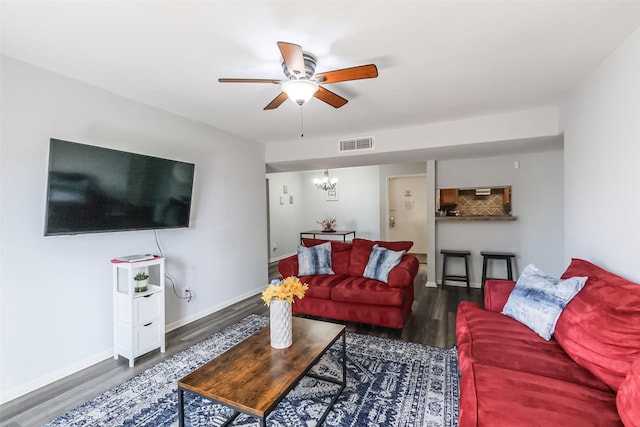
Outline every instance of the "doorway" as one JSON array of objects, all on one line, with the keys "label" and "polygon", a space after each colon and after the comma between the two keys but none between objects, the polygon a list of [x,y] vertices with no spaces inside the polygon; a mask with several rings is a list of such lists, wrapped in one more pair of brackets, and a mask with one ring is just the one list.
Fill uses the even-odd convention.
[{"label": "doorway", "polygon": [[427,254],[427,182],[426,173],[416,175],[394,176],[388,177],[388,191],[387,230],[388,240],[394,241],[403,240],[409,240],[415,242],[410,252],[418,254]]}]

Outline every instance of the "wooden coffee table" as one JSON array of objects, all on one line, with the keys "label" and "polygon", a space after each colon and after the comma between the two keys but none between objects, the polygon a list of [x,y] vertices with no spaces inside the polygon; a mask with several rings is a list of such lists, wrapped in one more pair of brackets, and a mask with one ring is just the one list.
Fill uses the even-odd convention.
[{"label": "wooden coffee table", "polygon": [[[268,325],[245,340],[178,381],[179,409],[179,426],[184,427],[184,390],[189,391],[213,401],[234,408],[234,413],[224,425],[228,425],[242,412],[259,418],[262,426],[266,426],[266,418],[303,377],[307,376],[339,385],[339,389],[318,422],[318,426],[322,425],[332,407],[346,386],[346,339],[345,326],[303,318],[293,317],[293,345],[285,349],[275,349],[270,346],[270,333]],[[342,338],[342,378],[338,379],[316,375],[308,372],[322,356],[339,338]]]}]

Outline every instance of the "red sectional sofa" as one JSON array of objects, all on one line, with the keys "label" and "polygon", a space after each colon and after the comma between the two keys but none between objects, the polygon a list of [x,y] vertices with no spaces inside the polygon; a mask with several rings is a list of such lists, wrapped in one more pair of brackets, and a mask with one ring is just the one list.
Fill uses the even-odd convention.
[{"label": "red sectional sofa", "polygon": [[456,336],[461,376],[459,427],[480,426],[640,426],[640,285],[617,276],[587,261],[574,259],[561,278],[588,276],[583,289],[570,301],[558,319],[553,337],[547,341],[519,322],[500,313],[516,283],[511,281],[488,280],[485,285],[485,310],[470,302],[460,302],[457,312]]},{"label": "red sectional sofa", "polygon": [[[394,328],[402,328],[411,311],[414,295],[414,279],[417,273],[419,264],[417,258],[410,254],[404,254],[399,264],[389,272],[387,283],[363,277],[364,272],[372,249],[375,244],[393,251],[409,250],[414,242],[394,242],[374,241],[356,238],[350,243],[331,241],[331,263],[334,274],[325,274],[298,276],[298,259],[296,254],[280,261],[278,267],[282,277],[297,276],[310,286],[303,299],[296,299],[292,307],[293,312],[317,317],[371,324]],[[310,247],[328,242],[328,240],[302,238],[303,246]]]}]

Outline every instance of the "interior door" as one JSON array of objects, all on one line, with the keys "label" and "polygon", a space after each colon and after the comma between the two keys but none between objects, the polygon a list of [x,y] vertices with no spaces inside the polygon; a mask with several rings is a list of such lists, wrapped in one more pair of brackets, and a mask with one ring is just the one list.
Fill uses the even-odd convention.
[{"label": "interior door", "polygon": [[388,177],[388,192],[389,210],[387,214],[387,235],[391,241],[402,240],[409,240],[415,242],[410,252],[422,254],[427,254],[427,202],[426,198],[427,188],[426,175],[409,175],[409,176]]}]

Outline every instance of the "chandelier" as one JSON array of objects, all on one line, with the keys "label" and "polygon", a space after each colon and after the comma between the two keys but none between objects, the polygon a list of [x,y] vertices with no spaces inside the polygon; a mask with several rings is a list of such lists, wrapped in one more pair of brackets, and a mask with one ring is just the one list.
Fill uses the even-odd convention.
[{"label": "chandelier", "polygon": [[335,190],[339,179],[335,178],[329,179],[329,175],[328,170],[324,170],[323,178],[314,178],[314,184],[318,189],[326,191],[331,190]]}]

